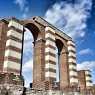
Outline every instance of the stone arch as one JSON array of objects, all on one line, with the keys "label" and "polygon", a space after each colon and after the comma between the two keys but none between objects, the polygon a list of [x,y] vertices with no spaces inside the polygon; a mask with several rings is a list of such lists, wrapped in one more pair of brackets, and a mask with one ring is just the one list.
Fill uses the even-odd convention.
[{"label": "stone arch", "polygon": [[55,40],[56,48],[56,82],[59,82],[60,80],[60,56],[63,46],[63,44],[61,40],[57,39]]},{"label": "stone arch", "polygon": [[[62,89],[62,90],[69,85],[70,87],[71,83],[73,86],[76,81],[76,85],[78,81],[77,79],[76,62],[75,49],[75,45],[71,38],[64,33],[59,30],[51,25],[41,18],[40,17],[36,17],[31,19],[20,21],[14,18],[9,21],[7,21],[8,23],[8,29],[6,36],[3,37],[7,37],[10,39],[6,39],[6,46],[4,47],[8,47],[4,50],[5,52],[4,58],[5,57],[8,59],[4,59],[4,66],[3,68],[4,72],[11,72],[20,75],[20,71],[21,69],[20,67],[22,51],[23,43],[22,45],[23,38],[22,40],[25,27],[29,29],[31,32],[34,38],[34,66],[33,86],[34,89],[43,89],[44,88],[52,90],[53,86],[54,87],[53,83],[55,82],[56,76],[56,67],[55,69],[56,63],[56,42],[60,52],[60,84],[60,89]],[[70,69],[67,68],[69,67]],[[15,57],[15,61],[14,59]],[[14,63],[14,67],[13,65]],[[69,83],[70,81],[70,85]]]},{"label": "stone arch", "polygon": [[63,44],[61,40],[57,39],[56,40],[55,42],[58,49],[58,52],[61,52],[63,47]]},{"label": "stone arch", "polygon": [[24,27],[29,29],[31,32],[33,36],[34,40],[34,42],[39,39],[41,38],[41,32],[39,28],[33,23],[28,23],[24,25]]},{"label": "stone arch", "polygon": [[[66,88],[73,86],[72,85],[76,86],[78,83],[77,75],[76,68],[76,62],[75,47],[75,43],[71,40],[73,39],[65,39],[63,36],[59,35],[56,33],[56,39],[59,39],[61,41],[61,45],[63,42],[63,48],[60,49],[62,49],[60,55],[60,89],[63,90]],[[59,42],[58,45],[60,46]]]},{"label": "stone arch", "polygon": [[69,77],[68,72],[69,74],[68,69],[68,61],[67,63],[68,56],[67,43],[66,45],[67,41],[66,40],[62,38],[57,35],[56,36],[56,41],[55,42],[58,49],[58,54],[59,58],[58,56],[59,64],[58,62],[59,68],[59,80],[60,88],[61,90],[65,88],[64,87],[68,86],[69,84]]},{"label": "stone arch", "polygon": [[33,41],[34,45],[33,48],[34,52],[33,59],[33,86],[32,84],[34,90],[35,89],[42,89],[43,86],[41,86],[45,83],[43,82],[45,78],[44,69],[45,65],[44,67],[45,63],[44,65],[44,52],[45,46],[44,48],[45,42],[43,35],[44,35],[43,32],[42,32],[40,27],[38,26],[40,25],[38,25],[32,21],[27,22],[29,21],[24,21],[23,25],[25,26],[23,27],[29,29],[33,36],[34,43]]},{"label": "stone arch", "polygon": [[67,42],[67,41],[61,38],[56,37],[55,39],[55,43],[57,47],[60,54],[65,53],[69,54],[68,53],[68,51],[67,47],[68,49]]},{"label": "stone arch", "polygon": [[49,84],[53,84],[53,83],[55,84],[51,87],[55,87],[56,73],[56,45],[58,49],[60,55],[59,56],[60,64],[59,66],[60,70],[59,74],[60,72],[59,76],[60,74],[60,82],[59,82],[57,87],[59,87],[58,89],[60,88],[62,90],[69,85],[69,78],[68,63],[68,48],[67,50],[68,46],[67,43],[68,39],[63,39],[65,38],[61,35],[57,34],[57,32],[53,29],[50,27],[46,27],[45,31],[46,31],[45,37],[46,39],[45,57],[45,62],[46,66],[45,64],[46,71],[45,76],[46,76],[46,80],[51,82],[53,82]]}]

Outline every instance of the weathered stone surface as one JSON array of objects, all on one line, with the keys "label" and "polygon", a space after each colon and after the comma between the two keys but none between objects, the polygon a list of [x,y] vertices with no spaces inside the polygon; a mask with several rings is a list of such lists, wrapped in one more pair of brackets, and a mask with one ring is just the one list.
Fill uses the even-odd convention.
[{"label": "weathered stone surface", "polygon": [[[15,18],[7,19],[9,20],[4,19],[0,21],[0,95],[79,95],[79,90],[80,92],[78,81],[78,77],[74,75],[77,75],[77,70],[73,67],[76,67],[76,59],[74,54],[76,53],[75,50],[75,45],[71,37],[62,32],[58,29],[50,24],[42,18],[40,17],[34,17],[31,19],[23,20],[19,20]],[[32,88],[33,90],[30,89],[23,92],[23,77],[21,76],[22,62],[23,48],[23,44],[19,51],[19,48],[18,43],[20,42],[22,45],[24,40],[23,40],[25,29],[25,28],[29,29],[31,32],[33,36],[34,40],[34,44],[33,49],[34,47],[33,64],[33,83]],[[14,39],[15,35],[10,34],[10,32],[9,31],[9,35],[11,35],[11,40],[15,41],[16,43],[16,45],[12,45],[15,47],[13,49],[11,45],[11,43],[7,43],[9,46],[8,48],[6,45],[6,42],[9,38],[7,32],[11,29],[12,29],[18,33],[17,34],[21,33],[21,40],[19,40],[19,37],[15,38]],[[55,70],[56,62],[56,57],[59,53],[58,63],[59,61],[59,82],[56,82],[56,68]],[[93,95],[91,88],[91,93],[89,94],[90,91],[85,86],[82,94],[84,95]],[[18,60],[18,55],[17,57],[17,61],[14,57],[14,53],[12,53],[13,50],[15,53],[20,52],[21,54],[21,58],[20,56]],[[71,85],[70,81],[71,82],[75,82],[76,80],[76,84]],[[19,62],[19,67],[21,64],[21,68],[20,68],[18,70],[18,64]],[[56,49],[57,47],[58,51],[58,54],[57,54]],[[7,55],[6,52],[7,53],[7,48],[9,51]],[[10,56],[10,51],[13,55]],[[69,65],[72,64],[72,65],[69,69]],[[70,76],[70,72],[71,70],[71,75],[73,76]],[[5,55],[5,53],[7,56],[7,59]],[[11,61],[11,66],[10,63],[10,59]],[[68,46],[68,42],[69,40],[69,44]],[[6,63],[7,60],[7,65]],[[3,68],[6,67],[8,68]],[[5,61],[5,65],[4,63]]]},{"label": "weathered stone surface", "polygon": [[14,75],[13,73],[1,73],[0,76],[0,95],[22,95],[23,91],[23,82],[24,82],[23,78],[18,75]]}]

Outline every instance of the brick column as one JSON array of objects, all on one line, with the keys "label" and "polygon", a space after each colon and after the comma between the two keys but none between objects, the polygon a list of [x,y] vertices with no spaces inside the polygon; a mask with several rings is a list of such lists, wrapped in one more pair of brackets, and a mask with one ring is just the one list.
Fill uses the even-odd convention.
[{"label": "brick column", "polygon": [[3,72],[4,58],[5,50],[7,37],[6,34],[7,36],[7,32],[6,32],[8,28],[7,24],[8,25],[8,23],[7,23],[3,20],[1,20],[0,23],[0,72]]},{"label": "brick column", "polygon": [[33,63],[33,88],[36,89],[44,89],[44,85],[45,75],[44,66],[45,68],[45,53],[44,55],[45,47],[45,40],[41,39],[40,39],[35,42],[34,43],[34,54],[33,58],[34,56],[33,60],[34,58]]},{"label": "brick column", "polygon": [[13,73],[20,75],[20,71],[21,61],[21,55],[22,51],[21,53],[22,47],[22,40],[23,26],[18,22],[14,19],[12,19],[9,21],[7,35],[6,47],[5,52],[4,63],[3,70],[4,72]]},{"label": "brick column", "polygon": [[[2,37],[0,42],[2,42],[1,45],[2,47],[3,45],[2,51],[4,59],[3,58],[2,65],[3,63],[2,70],[4,71],[0,72],[0,95],[2,95],[2,94],[4,90],[8,92],[9,95],[11,91],[12,95],[14,95],[14,92],[18,94],[15,95],[20,95],[20,93],[23,93],[23,81],[24,81],[22,76],[20,74],[21,58],[22,51],[21,53],[22,47],[22,39],[23,27],[19,22],[19,21],[14,18],[13,18],[8,21],[5,20],[5,22],[7,22],[6,28],[4,25],[3,29],[4,28],[2,31],[2,35],[1,35]],[[0,52],[1,54],[1,50]]]},{"label": "brick column", "polygon": [[66,50],[62,49],[61,53],[60,54],[60,65],[59,63],[60,67],[59,70],[60,68],[60,89],[62,90],[69,85],[69,80],[68,69],[68,65],[67,58],[68,58]]},{"label": "brick column", "polygon": [[86,87],[85,75],[85,71],[83,70],[79,71],[78,72],[78,77],[80,90],[81,93],[85,93]]},{"label": "brick column", "polygon": [[69,69],[69,76],[70,82],[70,86],[75,86],[73,85],[77,86],[78,84],[78,78],[76,64],[76,56],[75,52],[76,54],[75,46],[74,42],[71,40],[67,42],[68,48],[68,53],[69,51],[68,55],[68,59]]},{"label": "brick column", "polygon": [[52,89],[52,85],[51,87],[50,84],[51,86],[56,79],[56,51],[55,38],[55,32],[52,28],[48,27],[46,27],[45,30],[45,37],[46,41],[45,48],[45,75],[46,81],[50,82],[49,83],[49,89]]}]

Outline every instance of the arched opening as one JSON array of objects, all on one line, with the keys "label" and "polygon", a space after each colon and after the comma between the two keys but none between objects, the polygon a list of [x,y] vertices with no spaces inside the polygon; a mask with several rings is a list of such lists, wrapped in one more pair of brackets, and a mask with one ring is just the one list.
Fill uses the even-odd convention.
[{"label": "arched opening", "polygon": [[24,31],[25,29],[24,33],[24,37],[23,48],[23,63],[22,70],[22,74],[24,77],[25,82],[24,85],[25,87],[29,87],[33,81],[33,67],[34,63],[33,65],[34,61],[33,58],[34,60],[34,48],[36,40],[39,40],[37,39],[41,36],[39,36],[40,32],[38,28],[39,27],[37,27],[33,24],[31,23],[26,24],[24,26]]},{"label": "arched opening", "polygon": [[57,39],[56,40],[56,82],[59,82],[60,80],[60,56],[63,46],[63,44],[61,40]]},{"label": "arched opening", "polygon": [[41,33],[38,27],[35,25],[31,23],[27,23],[29,24],[25,24],[25,27],[30,30],[33,36],[34,43],[38,38],[42,37],[41,36]]}]

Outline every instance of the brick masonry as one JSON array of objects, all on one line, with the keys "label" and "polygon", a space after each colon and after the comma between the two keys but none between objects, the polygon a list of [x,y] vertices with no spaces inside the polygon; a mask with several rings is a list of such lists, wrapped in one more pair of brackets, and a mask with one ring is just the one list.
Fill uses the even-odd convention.
[{"label": "brick masonry", "polygon": [[[22,20],[18,20],[15,18],[8,19],[2,20],[0,22],[0,73],[1,79],[0,83],[2,86],[2,82],[7,82],[10,86],[11,82],[14,86],[15,85],[23,86],[23,80],[21,77],[21,73],[22,67],[21,69],[22,64],[23,46],[23,37],[24,29],[27,28],[30,30],[33,36],[34,40],[34,46],[33,65],[33,89],[38,90],[57,90],[64,91],[64,90],[68,92],[68,91],[72,91],[79,92],[78,85],[84,89],[85,89],[87,85],[91,85],[91,84],[87,82],[91,82],[87,76],[86,84],[85,82],[84,75],[76,70],[76,55],[75,44],[70,37],[56,28],[51,25],[43,19],[40,17],[33,17],[32,19]],[[56,48],[57,46],[59,57],[59,82],[56,82]],[[16,81],[9,76],[13,76],[20,77],[19,82]],[[82,81],[81,79],[82,77]],[[79,81],[79,85],[78,83]]]},{"label": "brick masonry", "polygon": [[81,93],[86,94],[87,90],[89,94],[91,92],[92,93],[93,88],[91,76],[91,72],[88,70],[82,70],[78,71],[78,73],[79,85]]},{"label": "brick masonry", "polygon": [[6,32],[8,29],[8,24],[3,21],[0,21],[0,72],[4,71],[3,70],[3,66],[4,58],[5,51],[6,45],[5,47],[7,38],[6,34],[7,36]]}]

